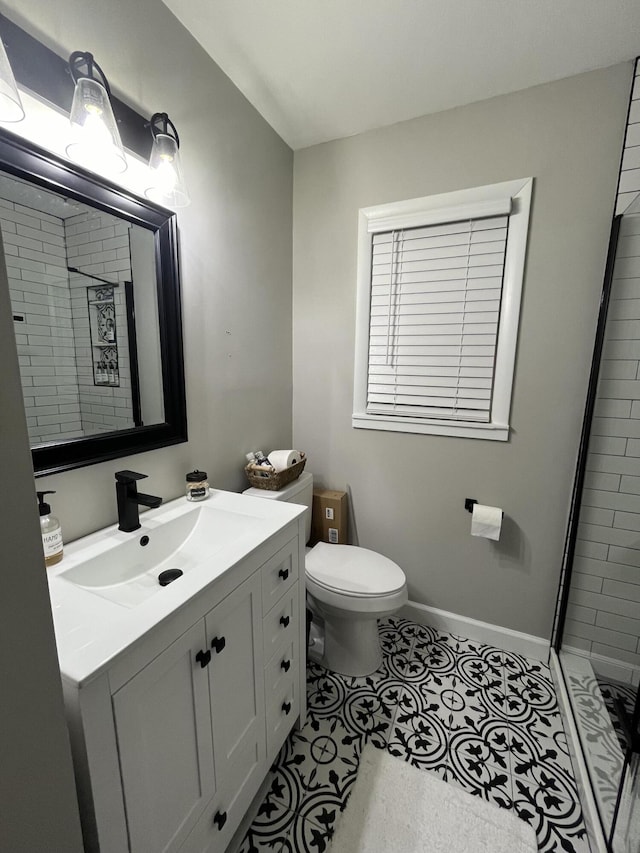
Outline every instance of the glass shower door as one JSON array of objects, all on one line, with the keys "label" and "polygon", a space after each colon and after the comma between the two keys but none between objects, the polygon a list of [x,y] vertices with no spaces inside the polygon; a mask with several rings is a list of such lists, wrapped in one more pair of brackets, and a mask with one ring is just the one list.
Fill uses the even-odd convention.
[{"label": "glass shower door", "polygon": [[640,853],[640,768],[638,758],[638,684],[640,680],[640,205],[635,202],[625,214],[614,219],[577,470],[569,526],[555,645],[559,658],[608,849],[614,853]]},{"label": "glass shower door", "polygon": [[[626,819],[639,818],[640,814],[632,808],[630,799],[633,787],[630,782],[626,740],[618,706],[613,702],[622,694],[635,689],[630,685],[615,681],[611,676],[596,671],[597,662],[575,653],[572,646],[561,650],[560,659],[572,709],[582,749],[605,838],[611,843],[615,828],[621,825]],[[618,840],[617,845],[608,848],[616,853],[640,853],[640,847],[627,848]],[[627,784],[624,804],[620,794]]]},{"label": "glass shower door", "polygon": [[623,733],[626,745],[624,765],[614,819],[611,845],[614,853],[638,853],[640,847],[640,693],[638,693],[633,714],[627,717],[625,710],[620,705],[619,713],[624,714],[623,722]]}]

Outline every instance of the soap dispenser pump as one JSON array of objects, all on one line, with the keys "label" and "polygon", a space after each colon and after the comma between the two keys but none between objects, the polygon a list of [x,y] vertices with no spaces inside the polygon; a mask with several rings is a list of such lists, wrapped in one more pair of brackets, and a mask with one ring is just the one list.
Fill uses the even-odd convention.
[{"label": "soap dispenser pump", "polygon": [[45,566],[49,567],[59,562],[63,556],[63,543],[61,527],[60,523],[57,517],[51,514],[51,505],[43,500],[46,494],[55,494],[55,490],[48,491],[38,491],[37,494],[39,506],[40,522],[43,547],[45,562]]}]

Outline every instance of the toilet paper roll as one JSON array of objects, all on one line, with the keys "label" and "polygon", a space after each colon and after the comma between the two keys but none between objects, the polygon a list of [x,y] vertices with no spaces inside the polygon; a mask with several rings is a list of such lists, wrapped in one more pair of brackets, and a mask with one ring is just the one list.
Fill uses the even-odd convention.
[{"label": "toilet paper roll", "polygon": [[471,535],[490,539],[495,541],[499,541],[503,516],[502,508],[483,505],[477,503],[473,505],[471,531]]},{"label": "toilet paper roll", "polygon": [[273,450],[267,455],[270,463],[277,473],[284,470],[299,462],[301,458],[300,451],[289,449],[284,450]]}]

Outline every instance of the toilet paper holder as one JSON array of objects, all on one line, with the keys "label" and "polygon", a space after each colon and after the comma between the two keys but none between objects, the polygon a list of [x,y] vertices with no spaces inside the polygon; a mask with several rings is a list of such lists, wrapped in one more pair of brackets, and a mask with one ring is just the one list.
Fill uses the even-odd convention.
[{"label": "toilet paper holder", "polygon": [[[470,498],[466,498],[464,504],[464,509],[470,513],[474,512],[473,511],[473,506],[478,503],[477,499]],[[502,512],[502,518],[504,518],[504,512]]]}]

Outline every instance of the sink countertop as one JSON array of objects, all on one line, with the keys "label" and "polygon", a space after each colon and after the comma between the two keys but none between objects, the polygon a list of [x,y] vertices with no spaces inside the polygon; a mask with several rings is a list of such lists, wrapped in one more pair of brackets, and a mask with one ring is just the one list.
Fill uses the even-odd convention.
[{"label": "sink countertop", "polygon": [[[191,502],[182,497],[140,515],[141,527],[130,534],[119,531],[116,524],[64,546],[64,558],[47,570],[60,668],[63,678],[79,685],[89,680],[154,627],[177,611],[244,558],[304,513],[304,506],[278,501],[267,500],[213,489],[208,499],[200,502]],[[210,510],[215,508],[247,517],[247,532],[215,550],[212,555],[204,555],[202,563],[134,608],[124,607],[64,578],[66,572],[125,543],[151,533],[164,523],[196,509]]]}]

